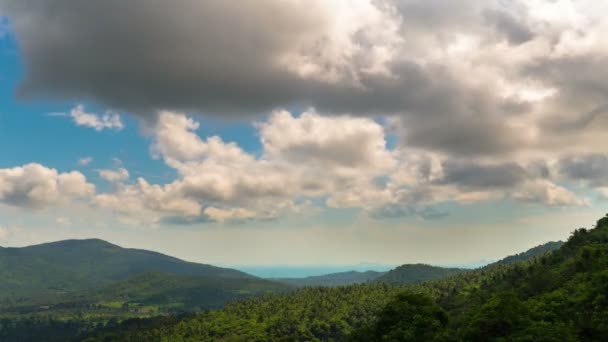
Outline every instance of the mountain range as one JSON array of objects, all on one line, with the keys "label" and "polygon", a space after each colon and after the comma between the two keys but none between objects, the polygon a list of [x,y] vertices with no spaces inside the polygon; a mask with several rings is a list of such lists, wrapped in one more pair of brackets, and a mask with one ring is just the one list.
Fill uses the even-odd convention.
[{"label": "mountain range", "polygon": [[[17,314],[48,312],[73,312],[75,308],[100,315],[127,314],[146,315],[220,308],[227,302],[254,295],[287,292],[300,287],[330,287],[377,282],[397,285],[412,284],[441,279],[467,271],[466,269],[440,267],[423,264],[405,264],[387,272],[365,271],[352,271],[302,278],[284,278],[262,279],[237,270],[189,262],[159,253],[145,250],[124,248],[99,239],[67,240],[20,248],[0,248],[0,309]],[[521,260],[529,259],[560,247],[563,242],[552,242],[501,260],[496,264],[508,264]]]}]

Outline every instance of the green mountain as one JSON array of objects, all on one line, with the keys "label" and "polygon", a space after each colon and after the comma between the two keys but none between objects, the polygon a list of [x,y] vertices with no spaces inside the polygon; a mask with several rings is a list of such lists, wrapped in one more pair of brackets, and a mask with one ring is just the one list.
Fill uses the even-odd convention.
[{"label": "green mountain", "polygon": [[308,287],[323,286],[328,287],[343,286],[364,283],[375,280],[387,272],[367,271],[362,272],[358,271],[348,271],[344,272],[334,273],[325,275],[305,277],[306,278],[274,278],[270,280],[293,286],[300,287]]},{"label": "green mountain", "polygon": [[608,216],[598,221],[594,230],[578,229],[560,249],[527,254],[532,258],[513,262],[498,262],[475,270],[458,272],[450,277],[417,284],[395,285],[379,282],[331,288],[304,288],[288,294],[277,294],[230,303],[225,309],[184,317],[168,317],[145,320],[132,320],[119,324],[110,324],[100,330],[86,334],[80,339],[88,341],[145,341],[149,340],[214,341],[488,341],[608,341]]},{"label": "green mountain", "polygon": [[144,250],[123,248],[101,240],[91,239],[89,240],[68,240],[20,248],[0,248],[0,306],[26,304],[34,300],[38,302],[60,295],[71,294],[100,287],[138,275],[153,272],[159,272],[177,275],[227,279],[238,281],[251,280],[255,277],[236,270],[189,262],[158,253]]},{"label": "green mountain", "polygon": [[[473,341],[608,341],[608,216],[599,220],[594,229],[588,230],[583,228],[575,230],[567,242],[558,249],[507,266],[499,263],[492,265],[485,270],[486,274],[481,280],[469,282],[469,286],[459,286],[435,293],[434,297],[410,294],[395,298],[377,314],[374,322],[366,328],[359,331],[356,340],[367,341],[390,340]],[[428,284],[432,288],[439,289],[438,284]],[[462,280],[455,279],[454,284]]]},{"label": "green mountain", "polygon": [[[426,264],[406,264],[398,267],[377,278],[376,281],[392,284],[409,284],[425,282],[442,279],[464,272],[469,272],[472,270],[457,268],[448,268],[428,265]],[[486,269],[495,265],[508,265],[538,257],[560,248],[565,243],[560,240],[555,242],[549,242],[532,248],[524,252],[514,255],[508,256],[496,262],[481,268]]]},{"label": "green mountain", "polygon": [[540,256],[558,249],[565,243],[562,241],[552,241],[532,248],[524,252],[515,255],[509,256],[498,261],[494,264],[512,264],[521,261],[529,260],[529,259]]},{"label": "green mountain", "polygon": [[377,278],[376,281],[391,284],[409,284],[425,282],[444,278],[466,271],[466,269],[437,267],[425,264],[406,264],[398,267]]}]

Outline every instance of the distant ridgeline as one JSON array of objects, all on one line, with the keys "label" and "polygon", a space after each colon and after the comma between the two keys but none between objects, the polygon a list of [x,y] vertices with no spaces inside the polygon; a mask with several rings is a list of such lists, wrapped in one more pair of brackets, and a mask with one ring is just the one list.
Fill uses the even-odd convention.
[{"label": "distant ridgeline", "polygon": [[121,324],[116,323],[80,336],[87,341],[599,341],[608,341],[608,216],[598,221],[595,229],[576,229],[566,243],[551,243],[534,248],[529,251],[471,271],[455,271],[450,277],[416,284],[390,284],[379,281],[340,287],[306,287],[292,293],[267,295],[231,303],[221,310],[210,311],[186,317],[162,317],[144,320],[129,320]]}]

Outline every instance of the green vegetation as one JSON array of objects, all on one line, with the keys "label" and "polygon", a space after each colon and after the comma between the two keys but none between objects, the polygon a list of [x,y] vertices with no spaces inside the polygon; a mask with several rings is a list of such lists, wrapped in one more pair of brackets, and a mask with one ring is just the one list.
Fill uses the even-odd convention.
[{"label": "green vegetation", "polygon": [[201,264],[187,262],[158,253],[142,250],[122,248],[101,240],[93,239],[89,240],[69,240],[21,248],[0,248],[0,308],[45,303],[57,296],[95,288],[147,272],[166,272],[175,274],[243,279],[252,277],[243,272]]},{"label": "green vegetation", "polygon": [[496,262],[498,264],[512,264],[517,262],[524,261],[528,260],[532,258],[560,248],[564,243],[563,241],[553,241],[531,248],[525,252],[510,256],[507,257]]},{"label": "green vegetation", "polygon": [[[64,341],[69,336],[74,337],[86,331],[134,317],[148,317],[221,308],[226,302],[261,294],[289,291],[291,287],[251,276],[240,271],[187,262],[161,254],[142,250],[125,249],[100,240],[70,240],[22,248],[0,248],[0,341],[16,340],[8,336],[45,336],[44,340]],[[24,337],[16,339],[25,341],[38,339]]]},{"label": "green vegetation", "polygon": [[466,271],[465,269],[453,268],[447,268],[439,267],[423,264],[407,264],[398,267],[388,272],[382,276],[376,279],[376,281],[392,284],[407,284],[420,283],[433,280],[437,280]]},{"label": "green vegetation", "polygon": [[276,278],[271,280],[290,285],[300,287],[305,287],[322,286],[329,287],[342,286],[365,283],[375,280],[385,274],[386,272],[367,271],[363,272],[355,271],[350,271],[346,272],[341,272],[318,276],[314,276],[302,278]]}]

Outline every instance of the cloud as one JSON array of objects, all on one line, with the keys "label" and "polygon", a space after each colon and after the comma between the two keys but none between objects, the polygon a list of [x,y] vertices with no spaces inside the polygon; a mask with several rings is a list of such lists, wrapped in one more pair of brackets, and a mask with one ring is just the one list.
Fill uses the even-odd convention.
[{"label": "cloud", "polygon": [[68,225],[68,226],[72,224],[71,220],[69,218],[63,217],[60,217],[56,218],[55,222],[60,225]]},{"label": "cloud", "polygon": [[518,18],[512,14],[505,11],[497,10],[486,10],[484,15],[490,25],[494,25],[497,31],[503,34],[510,44],[521,44],[529,41],[534,38],[534,34],[531,29],[523,22]]},{"label": "cloud", "polygon": [[[142,178],[96,196],[96,203],[122,213],[176,221],[272,219],[299,210],[311,199],[333,208],[360,208],[374,217],[408,215],[435,216],[424,212],[435,204],[452,201],[464,203],[501,199],[555,205],[582,205],[586,202],[565,184],[573,180],[590,187],[606,186],[602,171],[608,129],[608,77],[605,66],[608,59],[607,24],[602,16],[608,9],[603,2],[524,0],[502,1],[342,0],[209,2],[193,0],[161,1],[131,0],[128,4],[115,0],[80,3],[64,0],[30,1],[0,0],[0,8],[10,16],[26,72],[18,93],[25,98],[40,96],[90,102],[148,119],[152,154],[173,169],[178,177],[166,184],[152,184]],[[255,154],[218,136],[199,137],[197,119],[184,113],[250,118],[271,113],[256,125],[262,149]],[[81,105],[69,114],[78,123],[98,130],[123,128],[121,117],[111,111],[103,115],[87,113]],[[313,108],[297,115],[281,108]],[[111,182],[127,178],[122,174],[106,173]]]},{"label": "cloud", "polygon": [[39,209],[64,203],[71,199],[84,198],[92,196],[95,191],[94,185],[87,182],[85,176],[76,171],[64,173],[60,173],[54,169],[48,168],[40,164],[32,163],[19,167],[0,169],[0,203],[4,203],[12,206]]},{"label": "cloud", "polygon": [[5,228],[1,226],[0,227],[0,240],[4,240],[9,235],[9,231]]},{"label": "cloud", "polygon": [[111,112],[107,112],[101,116],[96,114],[90,113],[85,112],[84,107],[85,106],[79,105],[74,108],[70,111],[70,116],[76,124],[76,125],[81,126],[89,127],[94,129],[97,131],[101,131],[105,129],[109,129],[120,130],[124,128],[124,126],[118,114]]},{"label": "cloud", "polygon": [[87,166],[93,162],[94,158],[92,157],[84,157],[80,159],[79,159],[77,163],[80,166]]},{"label": "cloud", "polygon": [[585,155],[565,157],[558,162],[559,173],[567,179],[584,183],[586,185],[593,187],[604,187],[608,186],[608,155],[600,154],[589,154]]},{"label": "cloud", "polygon": [[518,164],[512,163],[493,165],[483,165],[476,163],[464,164],[447,162],[442,166],[445,176],[439,182],[443,183],[454,184],[467,188],[480,190],[487,189],[516,187],[526,180],[528,176],[525,169]]},{"label": "cloud", "polygon": [[537,180],[526,184],[526,185],[515,191],[512,197],[517,200],[538,203],[543,203],[552,206],[569,206],[573,205],[578,206],[588,205],[588,200],[580,198],[575,194],[565,188],[545,180]]},{"label": "cloud", "polygon": [[[143,216],[157,222],[189,223],[215,221],[220,222],[275,219],[287,214],[298,214],[310,209],[310,200],[324,200],[327,208],[356,208],[367,211],[372,218],[413,215],[428,219],[441,217],[446,214],[433,209],[434,204],[450,201],[465,203],[504,198],[550,205],[583,205],[577,196],[551,181],[550,169],[543,163],[483,163],[446,158],[436,154],[421,153],[397,147],[391,151],[387,146],[384,126],[371,119],[349,116],[324,116],[311,109],[297,116],[285,110],[274,111],[266,121],[255,123],[263,149],[259,155],[254,155],[232,142],[226,142],[217,136],[202,138],[196,133],[201,124],[186,114],[166,111],[160,113],[154,127],[149,130],[153,140],[151,153],[177,172],[178,177],[170,183],[154,185],[140,177],[135,184],[120,184],[115,192],[96,196],[96,203],[125,215]],[[113,171],[110,178],[115,179],[120,175]]]},{"label": "cloud", "polygon": [[118,183],[123,182],[129,178],[129,171],[123,168],[120,168],[116,170],[106,170],[108,169],[100,170],[98,172],[99,176],[105,180],[111,183]]},{"label": "cloud", "polygon": [[[263,1],[246,0],[235,3],[182,0],[170,3],[133,0],[127,5],[118,0],[89,2],[76,5],[66,0],[28,1],[0,0],[0,7],[9,17],[23,56],[26,73],[19,92],[24,97],[47,96],[78,101],[85,99],[106,107],[154,118],[163,110],[246,117],[283,108],[315,108],[322,113],[374,117],[385,115],[398,117],[401,145],[456,158],[495,158],[546,157],[565,149],[572,153],[608,143],[599,133],[605,125],[605,68],[608,46],[603,42],[608,26],[599,15],[607,10],[602,2],[467,0],[458,2],[410,0]],[[113,115],[91,120],[94,127],[118,128]]]}]

